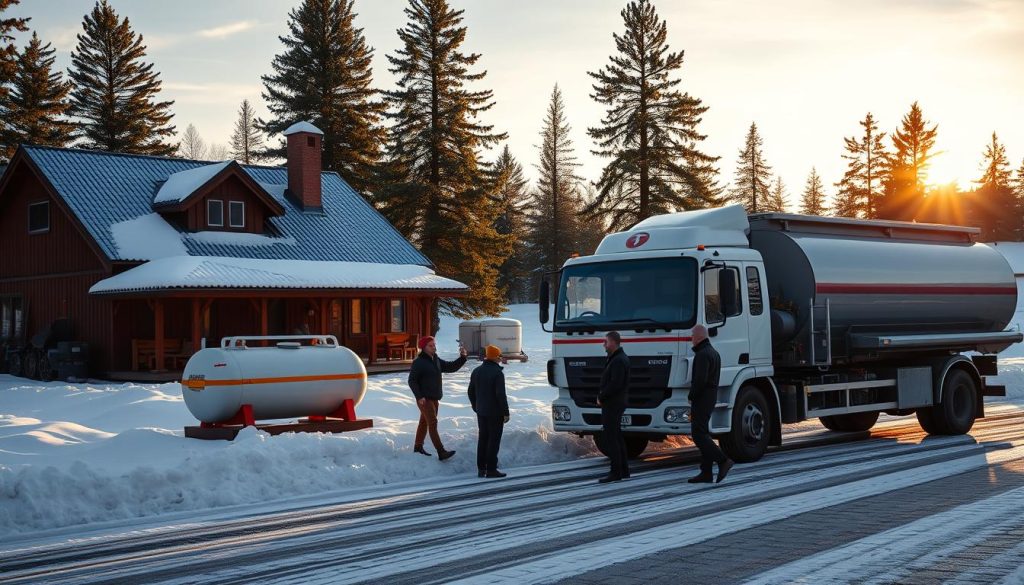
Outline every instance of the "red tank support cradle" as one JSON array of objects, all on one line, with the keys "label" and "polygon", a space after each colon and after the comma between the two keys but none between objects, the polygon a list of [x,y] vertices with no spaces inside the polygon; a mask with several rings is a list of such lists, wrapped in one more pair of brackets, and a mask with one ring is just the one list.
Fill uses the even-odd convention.
[{"label": "red tank support cradle", "polygon": [[347,421],[356,421],[356,416],[354,406],[354,401],[351,399],[346,399],[339,408],[325,416],[321,415],[310,415],[307,420],[315,422],[324,421],[328,418],[332,418],[341,419]]},{"label": "red tank support cradle", "polygon": [[256,424],[252,407],[250,404],[243,404],[237,412],[229,419],[223,422],[215,423],[201,422],[201,428],[214,428],[232,425],[255,426]]}]

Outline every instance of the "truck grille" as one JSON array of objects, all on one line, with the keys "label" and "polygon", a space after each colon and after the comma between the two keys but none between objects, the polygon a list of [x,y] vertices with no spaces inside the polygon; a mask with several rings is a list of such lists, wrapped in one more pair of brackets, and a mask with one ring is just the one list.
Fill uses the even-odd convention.
[{"label": "truck grille", "polygon": [[[626,408],[655,408],[671,396],[671,390],[667,388],[631,388],[627,394]],[[598,388],[569,388],[570,395],[576,405],[585,408],[597,408]]]}]

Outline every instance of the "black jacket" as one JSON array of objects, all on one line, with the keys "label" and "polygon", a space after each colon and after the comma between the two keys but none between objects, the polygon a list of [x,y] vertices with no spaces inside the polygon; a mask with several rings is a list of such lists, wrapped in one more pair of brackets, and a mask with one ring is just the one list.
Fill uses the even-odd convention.
[{"label": "black jacket", "polygon": [[700,397],[707,396],[707,391],[717,395],[717,390],[719,385],[721,368],[721,360],[719,354],[712,346],[709,340],[705,339],[694,348],[694,356],[690,390],[687,398],[692,402]]},{"label": "black jacket", "polygon": [[408,384],[417,400],[422,398],[439,400],[443,397],[442,386],[442,373],[451,373],[460,369],[468,359],[463,355],[451,363],[436,356],[431,357],[422,351],[412,364],[408,380]]},{"label": "black jacket", "polygon": [[474,412],[481,416],[494,417],[509,416],[509,410],[505,386],[505,380],[502,367],[493,361],[486,360],[471,373],[468,394]]},{"label": "black jacket", "polygon": [[631,365],[629,358],[621,347],[609,356],[601,377],[600,388],[598,397],[603,405],[614,406],[624,406],[627,399]]}]

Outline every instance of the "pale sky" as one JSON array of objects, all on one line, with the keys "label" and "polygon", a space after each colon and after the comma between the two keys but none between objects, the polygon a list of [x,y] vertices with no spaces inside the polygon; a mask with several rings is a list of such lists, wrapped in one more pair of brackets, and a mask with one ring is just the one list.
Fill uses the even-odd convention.
[{"label": "pale sky", "polygon": [[[939,123],[938,148],[944,153],[934,161],[932,183],[958,180],[962,188],[978,177],[981,154],[993,130],[999,132],[1015,171],[1024,157],[1024,0],[659,0],[654,4],[668,24],[670,48],[685,51],[681,87],[711,106],[700,129],[708,136],[703,149],[720,157],[721,182],[731,182],[737,153],[752,120],[761,128],[766,158],[787,185],[791,207],[796,203],[810,168],[816,165],[830,192],[843,173],[842,137],[859,133],[858,121],[871,110],[884,131],[891,132],[914,100],[919,100],[927,119]],[[494,90],[496,105],[483,119],[509,134],[509,146],[532,179],[536,174],[538,134],[553,84],[560,84],[584,178],[596,181],[606,161],[592,155],[586,128],[598,124],[604,110],[589,97],[592,82],[586,72],[604,67],[615,48],[611,33],[622,31],[621,0],[452,0],[452,6],[466,9],[467,40],[463,50],[482,54],[478,67],[489,72],[481,86]],[[248,97],[264,115],[260,78],[282,47],[277,37],[285,33],[287,13],[299,0],[112,0],[112,4],[146,38],[149,59],[161,73],[165,98],[174,100],[175,123],[181,131],[192,122],[207,142],[227,143],[240,101]],[[33,17],[29,25],[59,49],[58,63],[66,68],[83,15],[91,9],[93,0],[25,0],[9,12]],[[382,90],[394,87],[385,56],[399,47],[395,30],[403,26],[405,0],[356,0],[357,22],[375,50],[375,85]]]}]

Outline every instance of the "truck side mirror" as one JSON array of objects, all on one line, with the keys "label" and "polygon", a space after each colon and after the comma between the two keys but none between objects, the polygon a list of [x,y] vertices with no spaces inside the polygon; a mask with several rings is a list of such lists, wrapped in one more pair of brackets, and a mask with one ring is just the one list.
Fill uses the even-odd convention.
[{"label": "truck side mirror", "polygon": [[546,324],[549,320],[550,316],[549,313],[550,285],[547,279],[543,278],[540,283],[538,296],[539,319],[541,324]]},{"label": "truck side mirror", "polygon": [[739,313],[739,300],[737,297],[737,288],[736,271],[731,269],[723,269],[718,272],[719,282],[719,291],[722,307],[722,312],[725,317]]}]

